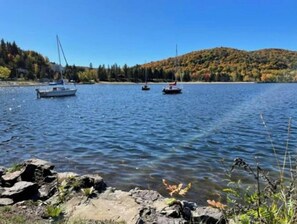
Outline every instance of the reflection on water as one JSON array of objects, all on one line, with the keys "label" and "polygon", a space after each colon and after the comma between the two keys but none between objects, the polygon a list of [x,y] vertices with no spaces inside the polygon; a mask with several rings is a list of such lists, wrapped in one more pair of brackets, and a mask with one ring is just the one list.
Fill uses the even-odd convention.
[{"label": "reflection on water", "polygon": [[[165,194],[162,184],[162,177],[171,181],[186,183],[192,182],[193,186],[188,196],[202,203],[224,185],[224,168],[220,162],[223,158],[229,166],[235,157],[241,157],[254,165],[256,156],[264,168],[275,170],[276,166],[268,133],[269,132],[279,155],[283,155],[288,135],[288,119],[292,117],[289,149],[295,153],[296,149],[296,128],[297,84],[226,84],[190,85],[184,85],[183,95],[162,95],[162,85],[151,85],[151,91],[141,91],[141,85],[90,85],[78,86],[77,96],[68,98],[36,99],[34,87],[24,87],[0,88],[0,165],[8,166],[28,158],[35,157],[51,161],[59,171],[73,171],[81,174],[97,172],[103,176],[108,184],[123,189],[128,189],[136,186],[158,190]],[[268,129],[263,126],[260,114],[264,116]]]}]

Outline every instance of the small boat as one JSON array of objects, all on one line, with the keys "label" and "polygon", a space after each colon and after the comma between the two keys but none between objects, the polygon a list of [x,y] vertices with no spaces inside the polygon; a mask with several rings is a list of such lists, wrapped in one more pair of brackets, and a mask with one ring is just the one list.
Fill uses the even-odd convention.
[{"label": "small boat", "polygon": [[[165,94],[178,94],[182,93],[182,89],[181,88],[177,86],[177,79],[175,74],[175,81],[173,83],[169,83],[168,85],[163,88],[162,92]],[[177,45],[176,48],[176,59],[175,63],[176,71],[175,73],[177,73],[178,70],[177,65],[178,64],[177,61]]]},{"label": "small boat", "polygon": [[166,94],[178,94],[182,93],[182,89],[177,86],[177,82],[176,81],[173,83],[167,84],[169,85],[163,88],[163,93]]},{"label": "small boat", "polygon": [[58,86],[48,89],[36,89],[37,94],[37,98],[55,97],[59,97],[74,96],[76,93],[77,89],[75,88],[69,88],[64,86],[66,85],[61,85],[63,86]]},{"label": "small boat", "polygon": [[141,89],[145,91],[150,90],[150,88],[147,83],[147,70],[145,70],[145,84],[141,87],[143,88]]},{"label": "small boat", "polygon": [[146,84],[142,86],[142,90],[150,90],[150,87]]},{"label": "small boat", "polygon": [[77,90],[75,87],[67,87],[63,79],[63,75],[60,56],[60,47],[63,54],[64,60],[65,58],[66,65],[68,64],[61,44],[59,39],[57,35],[57,43],[59,59],[59,70],[61,77],[60,81],[54,82],[48,84],[52,86],[54,85],[56,87],[47,88],[49,89],[39,89],[41,88],[36,89],[37,94],[37,98],[56,97],[62,97],[73,96],[76,94]]},{"label": "small boat", "polygon": [[62,85],[63,84],[63,80],[57,80],[59,81],[49,82],[49,85]]}]

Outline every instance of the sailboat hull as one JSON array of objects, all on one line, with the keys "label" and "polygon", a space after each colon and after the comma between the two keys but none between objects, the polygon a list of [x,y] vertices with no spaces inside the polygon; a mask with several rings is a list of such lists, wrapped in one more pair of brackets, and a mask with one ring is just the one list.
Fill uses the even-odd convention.
[{"label": "sailboat hull", "polygon": [[174,88],[166,87],[163,89],[163,93],[166,94],[178,94],[182,93],[182,89],[177,87]]},{"label": "sailboat hull", "polygon": [[55,97],[59,97],[74,96],[76,93],[77,89],[73,89],[62,87],[55,87],[51,89],[46,89],[44,90],[40,89],[36,89],[37,95],[38,98]]},{"label": "sailboat hull", "polygon": [[151,89],[150,88],[150,87],[146,85],[144,86],[142,86],[142,90],[146,91]]}]

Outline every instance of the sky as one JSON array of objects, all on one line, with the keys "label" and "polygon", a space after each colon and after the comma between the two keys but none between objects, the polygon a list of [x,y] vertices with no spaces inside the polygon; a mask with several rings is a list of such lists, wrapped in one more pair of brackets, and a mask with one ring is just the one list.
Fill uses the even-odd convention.
[{"label": "sky", "polygon": [[177,46],[179,55],[201,50],[219,47],[229,47],[248,51],[269,48],[279,48],[297,51],[297,0],[0,0],[1,9],[0,14],[0,38],[8,42],[15,42],[22,50],[33,50],[49,58],[50,61],[58,63],[58,56],[56,42],[56,35],[58,35],[64,50],[69,65],[88,66],[92,63],[94,68],[100,65],[111,65],[115,64],[132,66],[160,60],[175,56]]}]

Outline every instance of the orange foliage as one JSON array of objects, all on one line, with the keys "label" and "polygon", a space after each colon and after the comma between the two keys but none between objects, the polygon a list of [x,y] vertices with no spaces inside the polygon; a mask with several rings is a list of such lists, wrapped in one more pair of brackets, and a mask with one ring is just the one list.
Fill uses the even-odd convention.
[{"label": "orange foliage", "polygon": [[207,200],[207,203],[211,206],[215,208],[219,208],[218,209],[224,210],[227,205],[222,204],[221,202],[217,202],[213,200]]},{"label": "orange foliage", "polygon": [[191,187],[191,183],[190,183],[184,188],[182,188],[183,185],[184,184],[180,183],[177,185],[172,185],[168,184],[168,183],[164,178],[162,181],[164,185],[169,192],[170,196],[173,196],[174,194],[178,194],[182,196],[186,196],[184,195],[188,192]]}]

